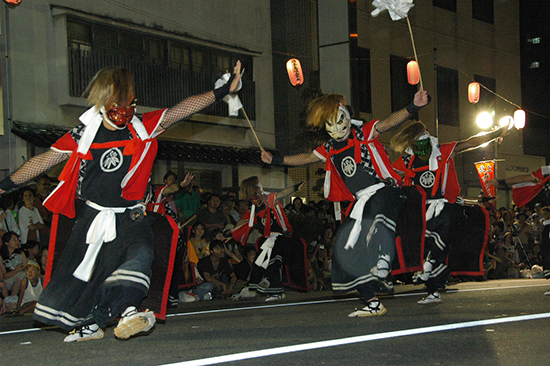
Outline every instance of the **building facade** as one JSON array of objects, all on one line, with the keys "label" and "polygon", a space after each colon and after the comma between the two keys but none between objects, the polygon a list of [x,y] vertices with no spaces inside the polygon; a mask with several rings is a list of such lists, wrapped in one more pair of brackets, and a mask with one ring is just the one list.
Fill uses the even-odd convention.
[{"label": "building facade", "polygon": [[[23,0],[17,7],[9,7],[3,2],[1,7],[2,105],[4,120],[0,148],[3,158],[0,162],[0,168],[4,176],[12,172],[30,157],[47,149],[56,138],[77,124],[79,115],[87,109],[86,100],[82,96],[88,82],[99,69],[106,66],[124,66],[134,73],[139,113],[172,106],[187,96],[212,90],[216,80],[239,60],[244,64],[243,87],[239,94],[246,113],[265,149],[274,149],[271,41],[269,1],[234,1],[229,7],[225,1],[196,2],[135,0],[131,2],[71,0]],[[264,175],[259,150],[243,111],[236,118],[229,118],[226,104],[219,103],[180,123],[161,136],[159,151],[152,178],[152,183],[161,183],[166,170],[195,173],[198,185],[210,191],[219,191],[227,188],[236,189],[241,180],[251,175]],[[281,179],[272,179],[275,188]]]},{"label": "building facade", "polygon": [[[408,16],[416,48],[424,88],[433,96],[432,104],[420,111],[419,118],[426,124],[432,135],[437,135],[441,143],[465,139],[483,131],[476,123],[476,116],[485,110],[494,116],[494,127],[503,116],[511,116],[522,103],[520,68],[519,0],[484,1],[432,0],[416,0]],[[372,18],[372,0],[317,0],[317,29],[319,86],[322,92],[343,94],[358,116],[366,120],[383,118],[407,105],[412,99],[417,87],[407,84],[406,65],[414,56],[407,18],[393,22],[387,11]],[[537,169],[544,164],[544,158],[524,155],[522,131],[514,129],[501,145],[494,144],[458,155],[455,160],[463,196],[478,197],[481,186],[473,162],[497,159],[497,177],[512,176]],[[474,80],[483,85],[479,103],[472,104],[468,102],[467,86]],[[397,156],[389,149],[389,140],[396,131],[380,136],[393,160]],[[312,176],[319,167],[302,168],[302,176]],[[509,195],[499,196],[498,206],[510,203]],[[317,191],[303,194],[306,199],[320,199]],[[304,74],[314,74],[314,70],[305,69]],[[299,175],[289,168],[289,175]],[[280,123],[276,117],[276,129]]]}]

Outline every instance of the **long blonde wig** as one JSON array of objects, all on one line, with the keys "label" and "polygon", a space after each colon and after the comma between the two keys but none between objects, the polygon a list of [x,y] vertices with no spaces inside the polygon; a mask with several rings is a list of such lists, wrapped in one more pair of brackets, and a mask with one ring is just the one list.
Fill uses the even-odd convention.
[{"label": "long blonde wig", "polygon": [[121,106],[131,102],[135,98],[134,87],[134,78],[132,73],[127,69],[120,67],[115,68],[105,67],[98,71],[88,85],[83,95],[87,95],[88,106],[94,105],[99,108],[103,107],[107,108],[115,104]]},{"label": "long blonde wig", "polygon": [[403,155],[407,149],[412,147],[416,139],[426,131],[426,127],[421,121],[415,121],[410,124],[399,131],[390,141],[390,145],[392,149],[400,155]]},{"label": "long blonde wig", "polygon": [[327,94],[313,100],[309,105],[307,111],[306,123],[308,127],[318,129],[325,127],[325,123],[329,118],[337,116],[339,105],[344,105],[346,104],[344,96],[339,94]]},{"label": "long blonde wig", "polygon": [[257,183],[258,185],[259,180],[257,176],[253,176],[246,179],[241,182],[241,190],[240,188],[241,195],[241,199],[248,200],[249,200],[256,195],[258,188]]}]

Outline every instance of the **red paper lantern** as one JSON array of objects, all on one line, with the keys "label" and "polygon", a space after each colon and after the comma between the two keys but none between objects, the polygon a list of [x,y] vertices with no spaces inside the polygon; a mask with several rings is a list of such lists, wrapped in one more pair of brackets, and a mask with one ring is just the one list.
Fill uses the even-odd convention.
[{"label": "red paper lantern", "polygon": [[480,84],[476,82],[471,82],[468,87],[468,99],[470,103],[475,104],[479,101],[480,95]]},{"label": "red paper lantern", "polygon": [[303,75],[302,68],[299,60],[295,58],[291,58],[293,59],[288,60],[286,64],[287,71],[288,73],[289,79],[292,85],[295,86],[303,84],[304,80]]},{"label": "red paper lantern", "polygon": [[408,83],[412,85],[415,85],[419,83],[420,77],[420,73],[419,66],[417,62],[413,60],[412,60],[408,62],[407,67],[407,73]]},{"label": "red paper lantern", "polygon": [[22,0],[3,0],[9,5],[18,5],[20,4]]}]

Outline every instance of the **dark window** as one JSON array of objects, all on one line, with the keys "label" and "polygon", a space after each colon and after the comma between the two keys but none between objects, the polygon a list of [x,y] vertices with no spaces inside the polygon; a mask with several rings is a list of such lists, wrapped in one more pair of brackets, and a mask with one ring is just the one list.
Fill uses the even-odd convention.
[{"label": "dark window", "polygon": [[192,70],[196,72],[200,72],[204,70],[206,67],[204,54],[202,51],[198,50],[194,50],[191,55],[191,60]]},{"label": "dark window", "polygon": [[160,65],[166,65],[166,42],[162,40],[158,39],[150,38],[144,38],[144,50],[146,61],[152,63]]},{"label": "dark window", "polygon": [[[487,90],[488,89],[496,93],[496,81],[494,78],[486,77],[478,75],[474,75],[474,80],[481,84],[479,101],[476,105],[476,109],[480,112],[488,112],[490,113],[495,110],[496,96],[492,93]],[[483,88],[486,87],[487,89]]]},{"label": "dark window", "polygon": [[400,57],[391,55],[390,60],[391,93],[392,112],[402,109],[408,105],[413,99],[418,87],[417,85],[409,85],[407,77],[407,63],[411,60]]},{"label": "dark window", "polygon": [[131,58],[138,59],[143,59],[144,53],[142,38],[141,37],[137,37],[133,34],[125,32],[120,32],[119,36],[120,38],[120,42],[119,49],[121,54],[124,58],[133,59]]},{"label": "dark window", "polygon": [[93,29],[93,50],[96,51],[103,52],[109,55],[118,55],[118,35],[116,30],[109,28],[101,26],[94,26]]},{"label": "dark window", "polygon": [[74,22],[68,22],[67,25],[67,30],[68,46],[71,48],[89,51],[91,50],[92,40],[92,34],[90,26],[82,23]]},{"label": "dark window", "polygon": [[223,74],[229,71],[233,71],[232,62],[231,57],[227,55],[221,55],[217,54],[213,56],[214,62],[214,72],[218,74]]},{"label": "dark window", "polygon": [[472,0],[472,14],[473,18],[487,23],[494,24],[494,0]]},{"label": "dark window", "polygon": [[170,47],[170,64],[172,68],[178,69],[189,70],[191,61],[190,60],[190,51],[188,46],[181,44],[176,43],[172,43]]},{"label": "dark window", "polygon": [[433,0],[433,6],[434,6],[448,10],[454,12],[456,12],[457,9],[456,0]]},{"label": "dark window", "polygon": [[438,120],[440,124],[459,127],[460,126],[459,113],[459,101],[458,74],[457,70],[441,67],[437,67],[437,98]]},{"label": "dark window", "polygon": [[350,39],[351,49],[351,58],[350,62],[351,76],[351,89],[352,107],[357,111],[364,113],[372,113],[371,96],[371,80],[370,57],[370,50],[365,48],[357,47],[357,39]]}]

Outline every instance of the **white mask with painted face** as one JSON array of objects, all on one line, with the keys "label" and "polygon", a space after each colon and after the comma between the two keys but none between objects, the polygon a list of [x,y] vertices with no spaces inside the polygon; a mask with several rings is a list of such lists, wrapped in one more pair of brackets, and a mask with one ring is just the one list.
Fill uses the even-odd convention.
[{"label": "white mask with painted face", "polygon": [[329,134],[333,139],[340,140],[347,137],[350,131],[350,124],[351,118],[348,109],[344,105],[340,105],[336,114],[336,118],[331,118],[325,122],[326,129]]}]

